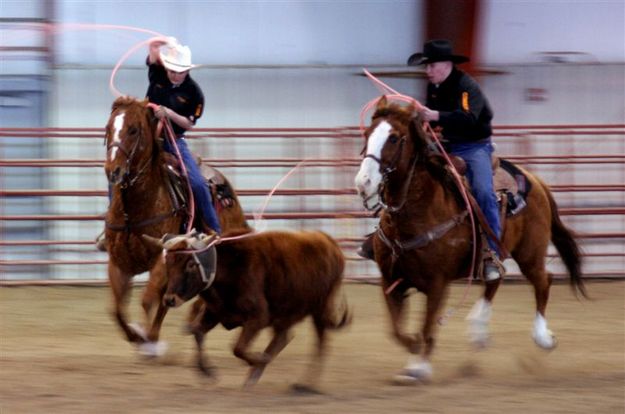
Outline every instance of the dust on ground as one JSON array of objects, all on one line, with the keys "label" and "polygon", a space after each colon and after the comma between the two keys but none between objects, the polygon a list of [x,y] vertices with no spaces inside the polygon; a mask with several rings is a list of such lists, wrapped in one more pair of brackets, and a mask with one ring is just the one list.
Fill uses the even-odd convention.
[{"label": "dust on ground", "polygon": [[[454,284],[446,308],[457,308],[447,324],[440,327],[433,363],[434,373],[432,383],[415,386],[396,386],[391,379],[405,364],[407,354],[391,337],[382,295],[378,286],[347,284],[346,293],[354,314],[352,326],[329,335],[329,353],[318,389],[320,394],[301,395],[290,389],[304,374],[314,346],[313,326],[308,319],[295,328],[295,338],[267,369],[257,385],[248,391],[241,388],[248,368],[230,353],[237,330],[229,332],[218,326],[208,335],[204,348],[219,371],[216,383],[200,375],[195,368],[195,343],[182,329],[188,306],[169,312],[161,337],[170,345],[165,357],[145,360],[123,339],[110,314],[109,288],[83,287],[0,287],[0,413],[33,413],[360,413],[625,413],[625,281],[589,283],[588,289],[593,300],[577,300],[566,284],[554,285],[546,317],[560,344],[554,351],[546,352],[535,346],[530,336],[535,309],[532,289],[524,284],[503,284],[496,297],[491,328],[493,342],[487,350],[475,352],[468,343],[464,318],[482,290],[478,285],[471,288],[468,300],[460,307],[465,285]],[[412,296],[409,327],[413,332],[419,326],[423,295]],[[137,287],[129,309],[134,320],[141,320]],[[254,342],[259,351],[269,341],[265,333]]]}]

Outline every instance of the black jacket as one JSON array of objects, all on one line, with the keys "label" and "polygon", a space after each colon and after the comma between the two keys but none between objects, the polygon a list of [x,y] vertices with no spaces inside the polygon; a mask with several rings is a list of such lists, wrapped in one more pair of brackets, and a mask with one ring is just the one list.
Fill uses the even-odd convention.
[{"label": "black jacket", "polygon": [[439,121],[431,123],[433,127],[442,126],[442,136],[451,143],[458,143],[478,141],[490,137],[492,133],[491,121],[493,113],[487,100],[476,81],[464,72],[455,67],[445,81],[438,86],[430,83],[427,89],[426,107],[439,111]]},{"label": "black jacket", "polygon": [[[146,96],[150,102],[168,107],[178,114],[188,118],[195,124],[198,118],[202,115],[204,103],[204,96],[198,84],[188,74],[185,79],[180,85],[175,88],[169,80],[165,68],[159,64],[148,64],[149,68],[148,74],[149,80],[149,84]],[[173,122],[171,123],[176,136],[181,136],[185,133],[185,129]]]}]

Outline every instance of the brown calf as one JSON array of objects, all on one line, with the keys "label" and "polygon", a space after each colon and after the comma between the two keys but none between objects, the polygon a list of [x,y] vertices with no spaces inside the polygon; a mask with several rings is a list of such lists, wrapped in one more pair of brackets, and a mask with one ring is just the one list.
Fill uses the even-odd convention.
[{"label": "brown calf", "polygon": [[[178,236],[161,243],[166,251],[166,264],[169,281],[163,301],[168,306],[178,306],[199,294],[205,301],[204,309],[190,326],[195,337],[198,351],[198,366],[206,375],[213,375],[213,369],[204,362],[202,345],[205,334],[219,323],[227,329],[243,327],[234,347],[234,355],[248,363],[251,367],[245,386],[253,385],[260,377],[265,367],[290,341],[289,329],[308,315],[312,316],[317,336],[316,356],[310,367],[306,383],[312,386],[317,382],[325,349],[325,332],[327,328],[335,329],[346,325],[350,319],[346,304],[340,317],[336,316],[334,298],[340,287],[345,263],[342,251],[332,238],[321,232],[283,232],[273,231],[254,234],[235,240],[226,240],[206,249],[214,238],[207,236]],[[275,334],[263,353],[250,353],[247,347],[264,327],[272,327]],[[210,263],[216,254],[217,261],[212,267]],[[205,258],[209,263],[206,267],[201,265]],[[195,250],[206,250],[198,254],[191,253]]]}]

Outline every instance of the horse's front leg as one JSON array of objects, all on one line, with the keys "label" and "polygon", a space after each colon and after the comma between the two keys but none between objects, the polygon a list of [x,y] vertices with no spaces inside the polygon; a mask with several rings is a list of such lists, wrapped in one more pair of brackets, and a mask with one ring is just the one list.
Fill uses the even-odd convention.
[{"label": "horse's front leg", "polygon": [[385,300],[391,321],[392,335],[412,354],[416,354],[419,352],[420,342],[416,335],[411,335],[405,334],[402,330],[402,324],[405,305],[406,294],[404,289],[400,289],[400,286],[396,286],[389,292],[388,290],[391,288],[392,284],[387,282],[386,278],[382,278],[382,284],[383,292],[385,292]]},{"label": "horse's front leg", "polygon": [[[163,321],[167,313],[169,308],[162,303],[162,298],[166,290],[167,284],[166,267],[159,259],[150,272],[150,276],[142,299],[142,306],[144,310],[146,319],[146,324],[149,328],[147,335],[147,342],[141,345],[139,350],[141,354],[148,356],[162,356],[166,351],[168,345],[164,342],[158,340]],[[154,307],[157,308],[155,314],[153,311]]]},{"label": "horse's front leg", "polygon": [[446,285],[444,281],[439,281],[432,284],[426,293],[426,312],[424,321],[421,332],[421,336],[424,343],[423,351],[421,355],[411,355],[408,360],[404,368],[403,372],[396,376],[396,380],[406,382],[428,381],[432,375],[432,370],[430,358],[434,348],[435,341],[434,336],[436,324],[442,302],[443,303],[446,291]]},{"label": "horse's front leg", "polygon": [[131,285],[131,279],[133,275],[127,274],[123,272],[116,266],[109,261],[108,268],[108,273],[109,281],[113,295],[114,305],[113,315],[119,325],[124,332],[129,342],[138,343],[143,343],[146,339],[145,334],[127,323],[125,309],[128,299],[128,295]]}]

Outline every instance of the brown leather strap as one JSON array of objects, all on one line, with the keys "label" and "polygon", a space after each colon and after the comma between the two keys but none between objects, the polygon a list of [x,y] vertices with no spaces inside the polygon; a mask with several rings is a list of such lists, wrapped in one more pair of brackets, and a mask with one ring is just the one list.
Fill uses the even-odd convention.
[{"label": "brown leather strap", "polygon": [[486,219],[482,210],[475,199],[471,193],[467,193],[470,203],[475,215],[479,222],[481,227],[488,237],[492,239],[495,243],[499,251],[500,257],[502,260],[508,257],[509,253],[499,238],[495,235],[493,230],[489,225]]}]

